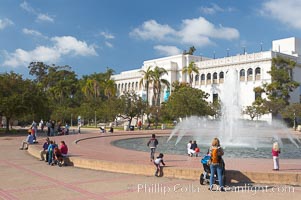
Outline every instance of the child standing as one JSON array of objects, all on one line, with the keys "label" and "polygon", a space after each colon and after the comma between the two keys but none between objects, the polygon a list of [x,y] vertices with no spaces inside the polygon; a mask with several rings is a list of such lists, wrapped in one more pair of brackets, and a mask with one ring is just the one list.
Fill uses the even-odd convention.
[{"label": "child standing", "polygon": [[150,161],[152,162],[154,160],[154,156],[156,148],[158,144],[158,140],[156,138],[155,134],[152,134],[152,136],[150,140],[148,141],[147,146],[150,147],[151,152],[150,153]]},{"label": "child standing", "polygon": [[273,144],[272,153],[274,166],[273,170],[277,170],[278,172],[279,168],[279,154],[281,153],[280,150],[278,142],[274,142]]},{"label": "child standing", "polygon": [[164,164],[162,165],[165,166],[165,164],[163,160],[164,155],[161,153],[160,153],[158,157],[154,160],[154,164],[156,167],[155,177],[156,176],[161,176],[162,173],[160,163]]}]

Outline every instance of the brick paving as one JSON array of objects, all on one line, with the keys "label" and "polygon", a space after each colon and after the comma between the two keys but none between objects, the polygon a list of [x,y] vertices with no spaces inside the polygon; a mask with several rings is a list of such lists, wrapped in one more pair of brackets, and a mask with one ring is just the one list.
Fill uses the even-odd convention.
[{"label": "brick paving", "polygon": [[[25,151],[17,150],[24,137],[7,137],[0,137],[0,175],[1,179],[0,184],[0,199],[44,199],[48,198],[61,199],[73,199],[77,200],[92,199],[131,199],[135,200],[140,199],[184,199],[191,198],[198,199],[202,198],[211,199],[266,199],[270,198],[275,199],[301,199],[301,188],[298,186],[282,185],[273,185],[253,184],[241,185],[238,191],[236,185],[229,186],[226,193],[208,191],[206,186],[200,186],[197,180],[190,180],[169,178],[116,173],[77,168],[68,166],[64,167],[50,166],[34,157],[30,155]],[[62,136],[56,138],[56,141],[65,140],[69,147],[71,156],[103,159],[111,161],[130,162],[141,164],[149,165],[150,169],[154,170],[153,165],[148,161],[148,152],[139,152],[122,149],[110,145],[111,141],[117,138],[127,137],[124,132],[114,133],[114,135],[125,134],[122,136],[104,137],[81,141],[75,144],[74,141],[82,138],[100,136],[96,130],[91,133],[78,135]],[[192,167],[200,168],[199,158],[191,158],[184,156],[170,155],[166,155],[166,164],[169,166]],[[298,160],[286,161],[282,158],[281,162],[283,169],[290,173],[299,173],[301,166]],[[147,134],[143,136],[149,136],[151,132],[137,133],[132,132],[131,134]],[[265,170],[269,170],[272,163],[267,160],[268,166]],[[40,144],[35,146],[39,148]],[[234,164],[233,167],[239,167]],[[251,160],[255,164],[259,164]],[[262,166],[260,170],[264,170]]]}]

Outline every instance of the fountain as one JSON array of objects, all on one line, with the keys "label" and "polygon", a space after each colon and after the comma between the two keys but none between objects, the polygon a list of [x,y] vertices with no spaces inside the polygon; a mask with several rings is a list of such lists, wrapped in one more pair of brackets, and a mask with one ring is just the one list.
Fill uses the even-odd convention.
[{"label": "fountain", "polygon": [[[272,143],[277,140],[282,150],[281,155],[286,158],[301,158],[300,148],[301,144],[300,140],[287,128],[285,124],[280,121],[273,120],[272,123],[247,120],[241,119],[241,110],[239,89],[240,84],[236,70],[230,69],[226,74],[223,86],[224,96],[221,96],[222,102],[222,116],[219,120],[193,116],[186,118],[179,122],[168,137],[164,136],[160,136],[159,140],[161,143],[158,147],[158,152],[163,152],[171,154],[175,154],[186,155],[186,145],[189,140],[196,140],[198,145],[201,149],[201,153],[205,153],[210,146],[211,142],[214,137],[219,137],[222,146],[225,150],[225,157],[256,158],[271,158]],[[130,139],[115,141],[114,145],[124,148],[128,148],[143,151],[149,151],[145,146],[149,138],[132,138]],[[161,145],[163,141],[168,141],[162,145]]]},{"label": "fountain", "polygon": [[270,148],[273,141],[278,141],[281,147],[289,141],[297,148],[299,148],[301,143],[299,139],[293,135],[287,127],[280,121],[273,120],[270,124],[266,122],[253,121],[241,119],[241,108],[239,96],[240,84],[238,77],[238,73],[235,69],[231,69],[226,72],[225,81],[223,85],[222,108],[222,116],[220,120],[216,120],[191,116],[193,117],[188,117],[179,123],[172,132],[167,140],[168,143],[173,136],[177,136],[175,144],[176,145],[181,141],[184,136],[189,136],[200,143],[210,145],[211,140],[215,137],[219,138],[224,148],[231,147],[244,147],[256,149],[264,147],[265,148]]}]

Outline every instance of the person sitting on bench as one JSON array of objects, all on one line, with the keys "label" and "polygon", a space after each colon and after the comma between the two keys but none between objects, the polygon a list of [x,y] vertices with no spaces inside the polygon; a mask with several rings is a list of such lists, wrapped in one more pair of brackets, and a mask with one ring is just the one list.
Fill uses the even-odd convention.
[{"label": "person sitting on bench", "polygon": [[24,139],[21,144],[20,150],[24,150],[23,149],[27,150],[29,145],[29,144],[33,144],[34,143],[34,139],[32,134],[30,133],[32,132],[28,132],[28,135],[25,141]]}]

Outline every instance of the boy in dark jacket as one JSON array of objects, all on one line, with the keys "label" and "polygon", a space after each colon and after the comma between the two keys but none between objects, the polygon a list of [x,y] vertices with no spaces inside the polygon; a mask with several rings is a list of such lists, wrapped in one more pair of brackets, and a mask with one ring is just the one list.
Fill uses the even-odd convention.
[{"label": "boy in dark jacket", "polygon": [[147,146],[150,147],[151,152],[150,153],[150,161],[152,162],[154,160],[154,156],[156,148],[158,144],[158,140],[156,138],[155,134],[152,134],[152,136],[150,140],[148,141]]}]

